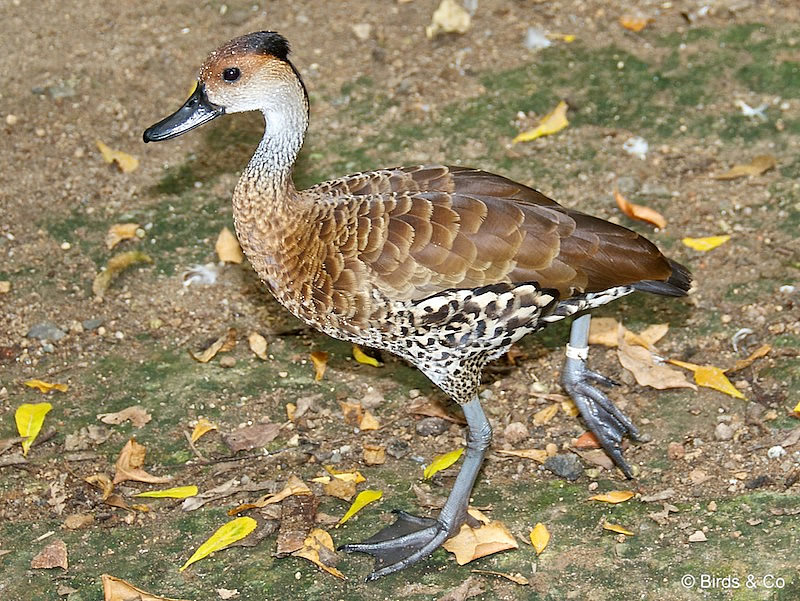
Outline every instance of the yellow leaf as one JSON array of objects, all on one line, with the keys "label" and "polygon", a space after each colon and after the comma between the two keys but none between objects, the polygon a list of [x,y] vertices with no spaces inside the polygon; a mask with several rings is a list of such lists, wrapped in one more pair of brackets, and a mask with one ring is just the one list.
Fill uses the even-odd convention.
[{"label": "yellow leaf", "polygon": [[764,344],[750,354],[747,358],[743,359],[737,360],[734,366],[725,370],[726,373],[733,373],[741,370],[747,367],[758,359],[767,355],[770,351],[772,347],[768,344]]},{"label": "yellow leaf", "polygon": [[23,404],[18,407],[15,413],[15,419],[19,435],[23,437],[28,437],[22,443],[23,455],[27,455],[29,449],[41,430],[46,415],[53,408],[50,403],[45,402],[34,404]]},{"label": "yellow leaf", "polygon": [[304,541],[302,548],[292,553],[291,555],[307,559],[322,569],[336,577],[345,580],[345,576],[336,568],[332,564],[332,560],[336,559],[332,539],[329,533],[318,528],[311,531]]},{"label": "yellow leaf", "polygon": [[125,223],[123,224],[113,224],[106,235],[105,242],[108,249],[112,250],[116,245],[125,240],[138,238],[137,232],[140,228],[140,225],[136,223]]},{"label": "yellow leaf", "polygon": [[252,332],[248,338],[248,343],[251,350],[256,356],[262,360],[268,360],[268,355],[266,354],[267,348],[267,341],[264,336],[256,332]]},{"label": "yellow leaf", "polygon": [[244,258],[240,245],[236,237],[227,227],[223,227],[218,236],[215,246],[215,250],[221,262],[240,264],[243,262]]},{"label": "yellow leaf", "polygon": [[447,468],[454,464],[460,457],[463,453],[463,447],[447,453],[438,455],[433,460],[430,465],[424,468],[423,479],[429,479],[438,472]]},{"label": "yellow leaf", "polygon": [[381,367],[381,363],[376,359],[364,353],[362,349],[357,345],[353,345],[352,350],[352,354],[356,361],[361,364],[369,365],[373,367]]},{"label": "yellow leaf", "polygon": [[498,521],[494,521],[476,528],[464,524],[457,535],[447,540],[442,546],[456,556],[456,560],[459,565],[463,565],[473,560],[505,550],[518,548],[518,544],[513,536],[504,524]]},{"label": "yellow leaf", "polygon": [[526,142],[534,140],[540,137],[553,134],[567,127],[569,123],[566,117],[568,106],[566,102],[562,100],[553,110],[542,118],[538,126],[530,130],[520,133],[513,139],[512,143]]},{"label": "yellow leaf", "polygon": [[358,470],[350,471],[340,471],[336,470],[331,466],[325,466],[326,471],[330,474],[335,478],[345,481],[354,481],[356,484],[367,481]]},{"label": "yellow leaf", "polygon": [[114,256],[107,262],[105,270],[98,273],[93,282],[92,291],[97,297],[101,299],[113,280],[121,273],[125,270],[135,265],[145,263],[153,263],[152,257],[140,251],[128,251]]},{"label": "yellow leaf", "polygon": [[683,244],[688,247],[701,252],[705,252],[713,249],[723,244],[729,240],[731,236],[729,235],[720,235],[716,236],[712,236],[698,238],[686,237],[681,240]]},{"label": "yellow leaf", "polygon": [[598,494],[590,497],[590,500],[599,501],[612,504],[620,503],[628,500],[633,497],[635,493],[631,491],[620,491],[617,490],[606,493]]},{"label": "yellow leaf", "polygon": [[235,347],[237,339],[237,330],[234,328],[229,328],[226,333],[221,336],[205,349],[196,353],[189,351],[192,358],[201,363],[207,363],[220,352],[227,352],[231,350]]},{"label": "yellow leaf", "polygon": [[367,465],[381,465],[385,463],[386,459],[385,447],[376,445],[363,444],[362,456],[364,461]]},{"label": "yellow leaf", "polygon": [[793,410],[794,413],[799,414],[800,414],[800,402],[798,402],[798,403]]},{"label": "yellow leaf", "polygon": [[694,372],[694,380],[698,385],[714,389],[739,399],[745,399],[745,396],[737,389],[733,385],[725,375],[725,370],[714,366],[702,366],[677,360],[670,359],[668,362]]},{"label": "yellow leaf", "polygon": [[577,417],[579,414],[579,410],[572,399],[568,399],[560,402],[561,407],[565,414],[571,417]]},{"label": "yellow leaf", "polygon": [[128,173],[138,169],[139,161],[135,156],[117,150],[113,150],[100,140],[96,140],[96,144],[105,162],[110,163],[115,163],[122,173]]},{"label": "yellow leaf", "polygon": [[749,164],[736,164],[727,172],[714,176],[718,180],[729,180],[747,176],[752,176],[759,175],[775,167],[778,163],[773,155],[758,155],[753,158]]},{"label": "yellow leaf", "polygon": [[218,426],[214,423],[205,418],[200,418],[195,426],[191,435],[191,441],[195,442],[201,437],[208,432],[212,430],[217,430]]},{"label": "yellow leaf", "polygon": [[68,389],[68,385],[64,384],[56,383],[50,383],[46,382],[36,379],[32,379],[24,382],[26,386],[36,389],[43,393],[47,393],[52,390],[56,390],[62,392],[66,392]]},{"label": "yellow leaf", "polygon": [[558,403],[554,403],[539,411],[534,414],[533,419],[535,425],[542,425],[548,423],[557,414],[560,404]]},{"label": "yellow leaf", "polygon": [[615,184],[614,191],[615,200],[619,208],[626,216],[649,223],[661,229],[665,228],[667,223],[664,217],[657,211],[649,207],[633,203],[626,199],[619,191],[618,187]]},{"label": "yellow leaf", "polygon": [[315,381],[320,381],[325,373],[329,356],[328,352],[320,351],[315,351],[309,354],[315,370]]},{"label": "yellow leaf", "polygon": [[544,463],[548,456],[546,450],[536,449],[506,450],[502,449],[498,449],[493,452],[502,455],[512,456],[529,459],[532,459],[540,463]]},{"label": "yellow leaf", "polygon": [[136,494],[135,497],[160,498],[175,498],[182,499],[198,495],[198,487],[194,485],[188,485],[190,486],[177,487],[154,491],[148,491]]},{"label": "yellow leaf", "polygon": [[360,431],[375,430],[379,429],[380,425],[378,421],[370,411],[365,410],[359,424]]},{"label": "yellow leaf", "polygon": [[542,523],[537,523],[530,533],[530,540],[538,556],[546,548],[550,540],[551,536],[546,526]]},{"label": "yellow leaf", "polygon": [[244,538],[252,532],[256,528],[258,524],[256,520],[250,517],[239,517],[223,525],[207,540],[201,545],[179,570],[182,572],[191,564]]},{"label": "yellow leaf", "polygon": [[607,522],[603,522],[603,529],[622,534],[630,536],[634,536],[634,533],[619,525]]},{"label": "yellow leaf", "polygon": [[622,27],[634,32],[641,32],[649,23],[653,22],[653,18],[637,17],[626,15],[619,18],[619,22]]},{"label": "yellow leaf", "polygon": [[340,520],[337,525],[343,524],[359,511],[372,502],[376,501],[382,497],[382,491],[378,490],[372,490],[368,489],[360,492],[356,497],[351,506]]}]

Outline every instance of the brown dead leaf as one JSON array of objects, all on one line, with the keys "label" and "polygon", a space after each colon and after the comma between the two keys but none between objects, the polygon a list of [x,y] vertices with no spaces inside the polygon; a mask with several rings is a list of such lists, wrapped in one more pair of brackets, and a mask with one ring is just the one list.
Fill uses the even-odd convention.
[{"label": "brown dead leaf", "polygon": [[141,428],[146,424],[151,421],[152,417],[141,405],[134,405],[114,413],[109,413],[97,414],[97,418],[104,423],[114,425],[118,425],[130,419],[133,426],[137,428]]},{"label": "brown dead leaf", "polygon": [[243,263],[244,257],[240,246],[236,237],[227,227],[223,227],[218,236],[215,246],[215,250],[219,258],[220,262],[239,264]]},{"label": "brown dead leaf", "polygon": [[280,526],[277,539],[277,546],[276,555],[281,556],[291,554],[303,548],[304,542],[314,526],[316,519],[316,514],[319,503],[319,499],[309,492],[308,494],[298,495],[291,495],[282,503]]},{"label": "brown dead leaf", "polygon": [[483,583],[477,578],[471,576],[463,581],[457,586],[437,599],[436,601],[465,601],[470,598],[482,595],[485,591]]},{"label": "brown dead leaf", "polygon": [[138,159],[134,156],[121,151],[112,149],[100,140],[96,140],[96,144],[105,162],[111,164],[115,164],[122,173],[128,173],[134,171],[138,168],[139,163]]},{"label": "brown dead leaf", "polygon": [[315,371],[315,381],[320,381],[323,377],[326,370],[329,358],[329,354],[324,351],[315,351],[309,354]]},{"label": "brown dead leaf", "polygon": [[228,511],[231,516],[246,510],[257,508],[261,508],[271,504],[276,504],[291,496],[296,495],[304,496],[313,494],[310,488],[298,476],[292,475],[288,479],[286,486],[281,491],[264,495],[252,503],[246,503]]},{"label": "brown dead leaf", "polygon": [[764,344],[751,353],[747,358],[743,359],[737,360],[733,367],[724,370],[726,374],[737,372],[751,365],[754,361],[767,355],[770,351],[772,347],[768,344]]},{"label": "brown dead leaf", "polygon": [[276,438],[281,429],[280,424],[270,423],[258,424],[238,429],[232,432],[222,435],[223,440],[230,450],[234,453],[244,450],[249,450],[263,447]]},{"label": "brown dead leaf", "polygon": [[313,529],[305,539],[300,549],[291,554],[294,556],[305,558],[313,563],[325,571],[340,579],[345,580],[344,576],[335,566],[338,560],[334,548],[332,538],[326,531],[319,529]]},{"label": "brown dead leaf", "polygon": [[115,475],[113,481],[114,485],[127,480],[132,480],[149,483],[165,483],[170,481],[172,477],[166,476],[160,477],[151,475],[142,469],[143,468],[146,452],[146,448],[142,445],[136,442],[135,438],[131,438],[124,446],[115,464]]},{"label": "brown dead leaf", "polygon": [[376,430],[380,428],[379,422],[369,410],[365,410],[359,423],[359,429],[362,431]]},{"label": "brown dead leaf", "polygon": [[113,224],[110,228],[106,236],[105,241],[108,250],[112,250],[116,245],[125,240],[134,239],[138,239],[137,232],[140,228],[139,223],[126,223],[122,224]]},{"label": "brown dead leaf", "polygon": [[347,480],[347,481],[336,478],[332,478],[328,483],[323,484],[323,490],[326,495],[336,497],[349,502],[356,494],[356,482],[353,480]]},{"label": "brown dead leaf", "polygon": [[200,417],[197,422],[193,429],[190,439],[192,443],[196,442],[197,440],[210,431],[214,430],[218,430],[218,426],[204,417]]},{"label": "brown dead leaf", "polygon": [[339,404],[343,414],[344,420],[346,423],[354,426],[359,426],[363,417],[363,411],[360,403],[352,403],[344,401],[340,401]]},{"label": "brown dead leaf", "polygon": [[150,264],[154,262],[149,255],[139,251],[128,251],[116,255],[109,259],[104,270],[98,273],[93,282],[92,291],[98,299],[102,299],[105,293],[114,279],[124,271],[133,266],[140,264]]},{"label": "brown dead leaf", "polygon": [[615,318],[607,317],[592,317],[590,324],[588,344],[597,344],[609,347],[616,347],[618,342],[619,334],[619,330],[622,326]]},{"label": "brown dead leaf", "polygon": [[205,349],[197,353],[189,351],[192,358],[201,363],[207,363],[220,352],[227,352],[231,350],[235,347],[237,339],[237,330],[234,328],[229,328],[225,334],[221,336]]},{"label": "brown dead leaf", "polygon": [[268,357],[266,352],[268,346],[266,338],[257,332],[252,332],[248,338],[248,343],[251,350],[259,359],[267,361]]},{"label": "brown dead leaf", "polygon": [[656,364],[650,351],[640,346],[631,345],[623,340],[619,347],[617,352],[620,363],[633,374],[638,384],[659,389],[682,388],[690,388],[697,391],[696,386],[688,381],[684,373],[663,364]]},{"label": "brown dead leaf", "polygon": [[362,453],[364,461],[367,465],[381,465],[385,463],[386,459],[386,451],[385,447],[376,445],[364,444],[363,446]]},{"label": "brown dead leaf", "polygon": [[589,451],[582,451],[575,449],[574,452],[580,457],[588,463],[592,464],[610,471],[612,471],[614,467],[614,463],[602,449],[591,450]]},{"label": "brown dead leaf", "polygon": [[104,601],[187,601],[176,599],[153,595],[143,590],[138,588],[126,581],[103,573],[101,577],[103,587]]},{"label": "brown dead leaf", "polygon": [[554,403],[549,406],[535,413],[533,417],[533,421],[535,425],[543,425],[548,423],[557,413],[559,409],[560,405],[559,403]]},{"label": "brown dead leaf", "polygon": [[114,485],[109,477],[105,474],[100,473],[85,478],[85,481],[95,487],[101,490],[102,494],[102,500],[106,500],[113,492]]},{"label": "brown dead leaf", "polygon": [[506,450],[502,449],[496,449],[494,452],[500,455],[513,456],[528,459],[532,459],[542,464],[547,460],[548,455],[546,450],[536,449]]},{"label": "brown dead leaf", "polygon": [[489,570],[472,569],[470,573],[498,576],[520,585],[528,585],[530,581],[519,573],[507,573]]},{"label": "brown dead leaf", "polygon": [[589,450],[602,448],[599,441],[594,433],[590,431],[586,431],[576,439],[574,447],[579,450]]},{"label": "brown dead leaf", "polygon": [[757,155],[747,164],[735,164],[729,171],[715,176],[716,180],[730,180],[747,176],[757,176],[773,168],[777,165],[777,159],[772,155]]},{"label": "brown dead leaf", "polygon": [[34,569],[47,569],[59,567],[65,570],[68,570],[67,546],[63,540],[57,539],[48,544],[42,551],[32,558],[30,567]]},{"label": "brown dead leaf", "polygon": [[652,224],[661,229],[666,228],[666,220],[660,213],[653,209],[645,206],[636,204],[629,201],[620,193],[618,188],[615,184],[614,191],[614,197],[619,208],[626,216]]},{"label": "brown dead leaf", "polygon": [[463,565],[473,560],[505,550],[518,548],[518,544],[515,538],[503,523],[498,521],[493,521],[476,528],[464,524],[457,535],[447,540],[442,546],[456,556],[456,560],[459,565]]},{"label": "brown dead leaf", "polygon": [[438,417],[454,423],[463,425],[467,422],[463,417],[451,414],[446,406],[442,405],[439,400],[432,400],[421,396],[420,399],[407,408],[412,414],[421,415],[432,417]]}]

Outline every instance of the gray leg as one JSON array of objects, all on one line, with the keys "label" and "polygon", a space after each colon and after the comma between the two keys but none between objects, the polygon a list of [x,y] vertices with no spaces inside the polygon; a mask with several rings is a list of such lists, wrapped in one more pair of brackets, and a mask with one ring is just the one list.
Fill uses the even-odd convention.
[{"label": "gray leg", "polygon": [[437,519],[419,517],[397,510],[397,520],[362,543],[342,545],[339,549],[348,552],[362,552],[375,556],[375,570],[367,577],[368,581],[403,569],[429,555],[450,537],[458,532],[466,519],[470,495],[492,436],[490,424],[484,414],[477,396],[468,403],[462,406],[468,425],[467,447],[464,461],[448,498]]},{"label": "gray leg", "polygon": [[638,431],[629,418],[616,407],[605,394],[594,386],[592,382],[607,385],[616,385],[615,381],[587,368],[585,362],[588,355],[588,338],[591,315],[585,314],[573,320],[570,335],[570,340],[567,350],[567,356],[562,376],[562,384],[576,405],[589,428],[595,435],[604,449],[628,478],[633,477],[630,467],[622,456],[621,441],[625,435],[629,435],[636,440],[640,439]]}]

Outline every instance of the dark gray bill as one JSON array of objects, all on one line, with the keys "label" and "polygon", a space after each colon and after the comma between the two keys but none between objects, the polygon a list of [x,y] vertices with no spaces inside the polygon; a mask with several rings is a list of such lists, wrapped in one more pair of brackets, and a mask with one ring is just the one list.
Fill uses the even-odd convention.
[{"label": "dark gray bill", "polygon": [[174,113],[148,128],[144,131],[143,138],[145,143],[153,141],[161,141],[171,139],[214,119],[219,116],[224,114],[224,107],[213,104],[209,102],[205,93],[205,89],[202,84],[198,84],[195,90],[182,107]]}]

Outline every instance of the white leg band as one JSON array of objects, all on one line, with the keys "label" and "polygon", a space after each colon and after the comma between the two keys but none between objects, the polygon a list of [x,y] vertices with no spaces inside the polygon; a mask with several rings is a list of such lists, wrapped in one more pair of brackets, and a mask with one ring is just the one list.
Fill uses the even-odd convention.
[{"label": "white leg band", "polygon": [[570,359],[575,359],[579,360],[586,361],[588,357],[588,346],[584,347],[575,347],[568,344],[566,346],[566,357]]}]

